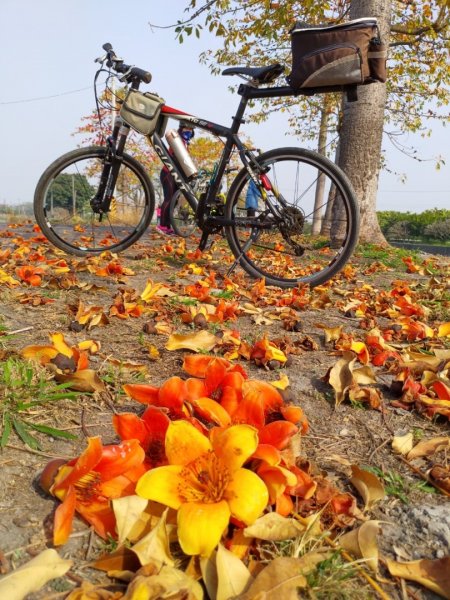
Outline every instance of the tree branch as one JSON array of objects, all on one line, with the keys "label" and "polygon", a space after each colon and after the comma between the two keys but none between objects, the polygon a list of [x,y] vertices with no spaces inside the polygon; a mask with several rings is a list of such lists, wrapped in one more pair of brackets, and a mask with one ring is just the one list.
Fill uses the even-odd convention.
[{"label": "tree branch", "polygon": [[427,26],[419,27],[415,29],[408,29],[408,27],[400,24],[392,24],[390,28],[391,33],[397,33],[414,37],[416,37],[428,32],[433,31],[437,33],[445,29],[448,25],[448,17],[447,13],[448,11],[447,7],[442,7],[435,21]]},{"label": "tree branch", "polygon": [[185,20],[177,22],[177,23],[165,26],[161,26],[150,23],[148,23],[151,28],[168,29],[187,24],[191,22],[206,10],[207,10],[214,4],[219,0],[209,0],[206,4],[198,9],[192,16]]}]

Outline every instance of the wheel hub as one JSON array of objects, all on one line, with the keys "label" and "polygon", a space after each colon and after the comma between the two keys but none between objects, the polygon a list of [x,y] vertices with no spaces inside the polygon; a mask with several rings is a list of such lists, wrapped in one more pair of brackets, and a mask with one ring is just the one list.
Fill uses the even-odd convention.
[{"label": "wheel hub", "polygon": [[305,219],[303,211],[296,207],[288,207],[283,209],[282,214],[282,222],[279,227],[279,229],[283,237],[292,248],[296,256],[302,256],[306,248],[294,240],[293,237],[302,235],[304,229]]},{"label": "wheel hub", "polygon": [[282,222],[280,226],[280,229],[284,237],[289,237],[292,235],[301,235],[303,232],[305,222],[305,218],[304,214],[302,210],[296,207],[288,207],[283,209],[282,214]]}]

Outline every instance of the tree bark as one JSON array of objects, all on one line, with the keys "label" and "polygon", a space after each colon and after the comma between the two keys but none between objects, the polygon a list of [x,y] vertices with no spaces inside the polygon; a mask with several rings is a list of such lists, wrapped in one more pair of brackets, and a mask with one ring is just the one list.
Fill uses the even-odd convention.
[{"label": "tree bark", "polygon": [[[343,105],[343,119],[340,134],[340,142],[339,165],[348,176],[353,186],[359,202],[361,218],[360,241],[370,242],[385,245],[387,244],[379,226],[376,213],[376,202],[381,161],[381,148],[383,131],[384,113],[386,101],[386,84],[375,83],[365,86],[358,86],[358,102],[349,102],[345,99]],[[390,23],[391,0],[351,0],[350,19],[366,17],[377,17],[382,40],[387,46],[388,42]]]},{"label": "tree bark", "polygon": [[[317,180],[315,194],[315,200],[313,213],[312,234],[316,235],[320,233],[322,224],[322,207],[324,203],[325,177],[323,173],[320,173]],[[319,153],[325,156],[328,130],[328,124],[330,111],[329,104],[329,97],[325,94],[323,98],[320,123],[318,149]]]}]

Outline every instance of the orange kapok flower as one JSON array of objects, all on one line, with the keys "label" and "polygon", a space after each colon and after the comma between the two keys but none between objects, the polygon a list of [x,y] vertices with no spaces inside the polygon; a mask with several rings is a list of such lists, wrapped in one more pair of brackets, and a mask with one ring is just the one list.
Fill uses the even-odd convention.
[{"label": "orange kapok flower", "polygon": [[35,267],[31,265],[26,265],[17,268],[16,271],[17,276],[25,282],[35,287],[40,286],[42,279],[41,275],[45,273],[44,269],[40,267]]},{"label": "orange kapok flower", "polygon": [[169,464],[150,470],[140,478],[135,492],[142,497],[162,503],[178,511],[177,519],[179,543],[186,554],[209,556],[218,544],[232,517],[249,525],[261,515],[268,502],[268,491],[262,480],[253,472],[242,467],[258,446],[257,430],[247,425],[237,425],[226,428],[215,428],[211,430],[209,439],[187,421],[177,421],[170,424],[166,434],[165,447]]},{"label": "orange kapok flower", "polygon": [[62,500],[62,504],[56,508],[54,526],[54,545],[65,544],[72,530],[73,515],[76,511],[90,524],[101,537],[106,538],[108,534],[115,535],[115,518],[110,503],[111,499],[133,494],[136,482],[145,471],[143,464],[145,453],[137,440],[128,440],[116,445],[103,446],[99,437],[88,438],[88,447],[79,457],[68,462],[59,468],[50,487],[44,483],[46,469],[52,470],[52,462],[48,464],[40,479],[51,494]]},{"label": "orange kapok flower", "polygon": [[145,462],[149,469],[167,463],[164,445],[166,432],[170,422],[168,415],[161,409],[150,405],[144,412],[141,418],[133,413],[121,413],[113,415],[113,425],[116,432],[122,440],[128,440],[137,439],[144,450],[146,455]]}]

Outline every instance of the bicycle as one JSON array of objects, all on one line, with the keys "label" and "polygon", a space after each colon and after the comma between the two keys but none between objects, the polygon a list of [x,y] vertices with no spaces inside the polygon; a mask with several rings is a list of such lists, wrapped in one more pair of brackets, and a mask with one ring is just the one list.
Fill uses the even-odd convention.
[{"label": "bicycle", "polygon": [[[238,135],[248,100],[331,91],[324,88],[294,92],[289,86],[271,86],[285,69],[281,64],[260,67],[232,67],[224,70],[223,75],[238,75],[247,81],[237,89],[241,98],[231,126],[226,127],[163,104],[154,133],[147,137],[160,159],[173,176],[177,188],[195,213],[195,222],[202,232],[199,248],[205,250],[210,235],[223,231],[235,259],[229,269],[228,275],[239,265],[252,277],[264,278],[267,285],[292,288],[302,283],[314,286],[324,283],[343,268],[353,251],[358,237],[359,213],[354,193],[346,175],[325,156],[310,150],[293,147],[275,149],[256,155],[242,143]],[[60,249],[80,257],[105,251],[120,252],[135,243],[150,225],[155,203],[155,194],[151,180],[140,162],[123,151],[131,128],[118,117],[111,135],[107,138],[105,146],[81,148],[65,154],[49,166],[39,180],[34,197],[35,217],[44,235]],[[197,199],[195,187],[162,139],[169,119],[186,122],[226,140],[215,173],[204,192]],[[133,90],[151,81],[151,74],[143,69],[125,64],[115,53],[110,44],[104,44],[105,55],[96,60],[111,71],[120,75],[120,80]],[[218,199],[221,183],[233,152],[238,152],[242,167],[229,187],[225,204]],[[255,217],[245,215],[245,196],[250,180],[257,185],[261,198]]]}]

